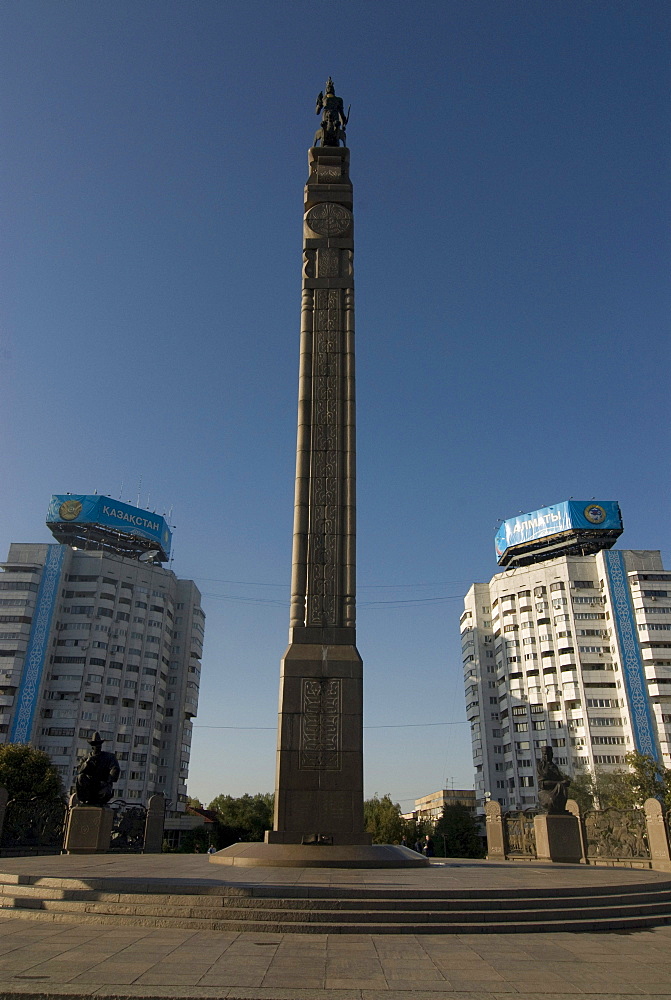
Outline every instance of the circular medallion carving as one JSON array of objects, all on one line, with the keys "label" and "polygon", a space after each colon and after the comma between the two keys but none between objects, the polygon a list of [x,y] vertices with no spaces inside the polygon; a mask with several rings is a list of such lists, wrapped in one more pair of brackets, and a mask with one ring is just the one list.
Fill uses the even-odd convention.
[{"label": "circular medallion carving", "polygon": [[322,203],[311,208],[306,215],[306,221],[312,230],[322,236],[339,236],[345,234],[350,228],[352,216],[348,209],[343,206],[332,203]]}]

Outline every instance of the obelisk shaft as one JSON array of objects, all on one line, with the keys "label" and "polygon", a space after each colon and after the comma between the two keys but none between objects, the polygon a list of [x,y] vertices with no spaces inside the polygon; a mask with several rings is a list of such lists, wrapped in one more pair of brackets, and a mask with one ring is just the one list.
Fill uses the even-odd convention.
[{"label": "obelisk shaft", "polygon": [[349,177],[349,149],[326,145],[310,149],[305,199],[297,451],[290,629],[290,644],[283,660],[281,673],[274,830],[266,834],[268,843],[367,844],[371,837],[363,832],[362,662],[355,645],[355,430],[353,242],[352,187]]},{"label": "obelisk shaft", "polygon": [[[352,628],[355,624],[355,420],[354,397],[354,300],[353,277],[352,186],[348,176],[349,150],[322,146],[310,151],[310,174],[305,194],[304,251],[297,455],[292,587],[291,628]],[[354,642],[354,633],[340,638]]]}]

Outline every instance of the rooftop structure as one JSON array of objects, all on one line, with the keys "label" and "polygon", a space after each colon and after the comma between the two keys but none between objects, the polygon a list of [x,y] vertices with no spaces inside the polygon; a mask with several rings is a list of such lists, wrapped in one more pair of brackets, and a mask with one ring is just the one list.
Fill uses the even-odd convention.
[{"label": "rooftop structure", "polygon": [[569,500],[503,521],[496,535],[495,542],[497,561],[503,567],[521,566],[543,561],[554,556],[574,554],[587,555],[611,547],[622,533],[623,529],[619,505],[613,501],[581,501]]},{"label": "rooftop structure", "polygon": [[52,495],[47,516],[47,525],[58,542],[86,550],[104,550],[118,555],[138,557],[145,561],[164,562],[169,559],[172,533],[164,517],[143,509],[100,495],[66,495]]}]

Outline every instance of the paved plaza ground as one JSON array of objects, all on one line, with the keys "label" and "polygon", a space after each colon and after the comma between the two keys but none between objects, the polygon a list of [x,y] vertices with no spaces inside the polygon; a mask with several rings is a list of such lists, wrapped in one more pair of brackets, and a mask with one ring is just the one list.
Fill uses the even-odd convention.
[{"label": "paved plaza ground", "polygon": [[[559,1000],[590,995],[617,1000],[645,996],[671,998],[671,927],[616,932],[483,934],[300,934],[248,933],[34,920],[0,916],[0,998],[69,996],[78,997],[220,998],[226,1000],[340,1000],[495,1000],[515,995],[521,1000]],[[9,873],[53,876],[56,859],[61,875],[91,880],[104,875],[136,879],[141,871],[159,879],[174,861],[167,856],[115,858],[109,856],[83,857],[0,859],[0,869]],[[422,876],[420,872],[282,871],[226,869],[225,881],[255,882],[271,879],[295,886],[319,881],[328,885],[377,884],[384,878],[403,884]],[[445,884],[459,884],[468,875],[474,885],[509,886],[519,868],[516,864],[432,866],[431,876]],[[576,866],[530,866],[524,880],[546,885],[619,878],[618,869],[580,869]],[[179,870],[188,883],[222,881],[222,869],[197,856],[183,856]],[[638,872],[635,877],[658,878],[657,872]]]}]

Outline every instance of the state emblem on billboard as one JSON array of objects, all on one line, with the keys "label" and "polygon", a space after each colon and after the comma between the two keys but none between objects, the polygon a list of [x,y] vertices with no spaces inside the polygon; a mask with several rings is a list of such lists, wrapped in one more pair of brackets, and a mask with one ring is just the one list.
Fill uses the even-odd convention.
[{"label": "state emblem on billboard", "polygon": [[82,504],[79,500],[74,499],[63,502],[60,506],[58,513],[61,518],[66,521],[71,521],[76,519],[83,509]]},{"label": "state emblem on billboard", "polygon": [[601,506],[597,504],[590,504],[584,510],[584,516],[591,524],[601,524],[606,520],[607,514],[605,509]]}]

